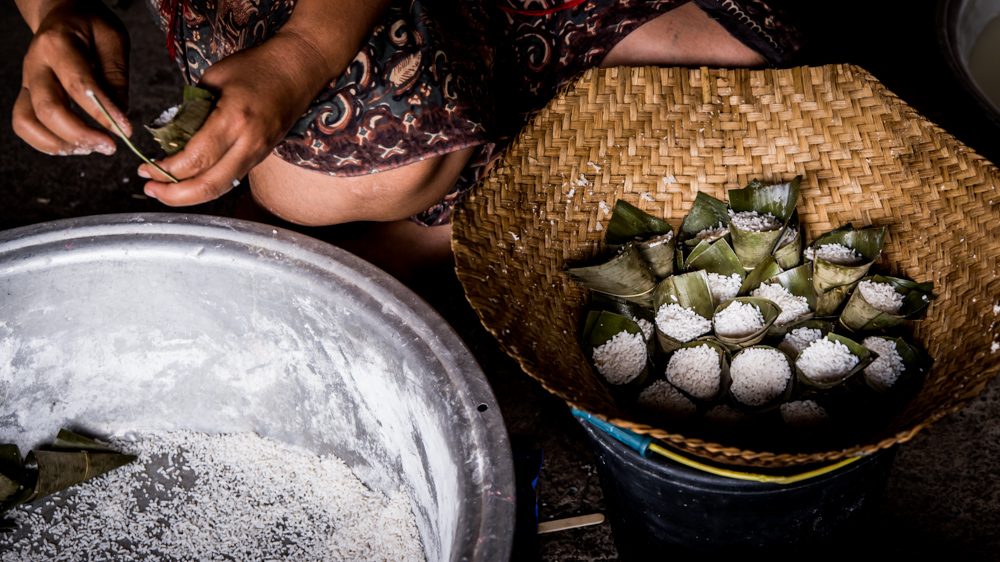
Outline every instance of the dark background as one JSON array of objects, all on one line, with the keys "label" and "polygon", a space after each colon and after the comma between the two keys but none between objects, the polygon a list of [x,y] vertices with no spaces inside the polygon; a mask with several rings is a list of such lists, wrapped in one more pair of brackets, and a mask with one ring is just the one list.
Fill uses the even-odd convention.
[{"label": "dark background", "polygon": [[[1000,386],[994,380],[978,399],[900,448],[881,510],[869,530],[839,549],[838,556],[910,555],[922,560],[939,554],[970,560],[995,560],[1000,546],[1000,419]],[[812,3],[802,0],[785,5],[811,42],[796,58],[796,64],[854,63],[868,69],[902,99],[988,159],[1000,162],[1000,130],[986,119],[949,70],[937,41],[937,1]],[[444,315],[475,354],[494,387],[510,433],[519,447],[544,450],[545,462],[538,484],[539,512],[543,520],[604,511],[603,499],[588,442],[565,406],[520,371],[479,324],[451,271],[443,270],[413,287]],[[14,136],[6,117],[0,137],[0,230],[68,217],[123,212],[162,212],[170,209],[142,196],[142,180],[134,174],[140,161],[120,143],[116,156],[51,157],[35,152]],[[179,73],[164,51],[163,38],[141,2],[117,7],[132,36],[131,117],[135,124],[149,122],[162,110],[179,102],[182,84]],[[618,559],[607,522],[598,526],[540,536],[539,547],[542,560],[581,561]],[[0,24],[0,44],[7,56],[0,62],[0,106],[8,116],[19,89],[21,60],[31,35],[10,2]],[[217,201],[183,211],[230,216],[245,187]],[[156,153],[151,139],[141,133],[136,136],[145,152]],[[822,559],[834,553],[815,553]]]}]

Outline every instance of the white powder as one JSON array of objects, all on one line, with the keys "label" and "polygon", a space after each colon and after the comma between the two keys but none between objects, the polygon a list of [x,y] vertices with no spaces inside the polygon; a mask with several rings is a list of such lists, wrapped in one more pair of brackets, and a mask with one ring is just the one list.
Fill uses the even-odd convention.
[{"label": "white powder", "polygon": [[800,354],[796,361],[797,366],[807,378],[819,383],[828,383],[833,382],[847,375],[859,361],[858,357],[851,353],[850,349],[843,343],[824,338],[810,343]]},{"label": "white powder", "polygon": [[752,304],[736,301],[716,314],[713,319],[716,334],[720,336],[734,338],[749,336],[763,328],[765,324],[764,317],[758,308]]},{"label": "white powder", "polygon": [[755,211],[751,211],[735,212],[729,209],[729,215],[730,225],[744,232],[764,232],[777,230],[782,227],[782,223],[770,213],[759,214]]},{"label": "white powder", "polygon": [[673,385],[696,398],[704,400],[711,400],[718,393],[721,379],[721,370],[718,351],[706,344],[678,349],[671,357],[666,369],[666,378]]},{"label": "white powder", "polygon": [[809,313],[809,308],[808,301],[805,297],[793,295],[784,287],[776,282],[772,284],[763,284],[752,292],[751,296],[767,299],[775,303],[781,310],[781,312],[775,321],[775,325],[783,326],[794,321]]},{"label": "white powder", "polygon": [[791,370],[786,357],[782,352],[773,349],[761,348],[748,348],[737,354],[732,363],[730,371],[732,379],[731,393],[739,402],[751,406],[761,406],[779,397],[785,390],[791,377]]},{"label": "white powder", "polygon": [[779,408],[781,416],[785,424],[798,429],[813,429],[825,426],[829,421],[829,417],[825,409],[818,405],[815,401],[809,400],[803,400],[801,401],[795,401],[782,404]]},{"label": "white powder", "polygon": [[366,488],[339,458],[318,455],[249,433],[212,435],[190,432],[168,432],[112,441],[113,448],[140,456],[137,461],[38,502],[17,508],[12,512],[19,529],[0,537],[0,561],[95,560],[354,560],[417,561],[425,560],[408,498],[398,491],[390,498]]},{"label": "white powder", "polygon": [[869,383],[879,391],[884,392],[893,386],[898,378],[905,370],[905,366],[893,340],[872,336],[867,338],[862,342],[863,346],[879,355],[864,371],[865,376]]},{"label": "white powder", "polygon": [[695,236],[695,238],[703,240],[707,242],[712,242],[729,234],[729,229],[728,225],[724,225],[720,222],[717,226],[704,229],[698,232]]},{"label": "white powder", "polygon": [[658,380],[642,391],[637,398],[637,405],[648,413],[660,418],[675,420],[683,419],[694,415],[697,409],[695,404],[665,380]]},{"label": "white powder", "polygon": [[152,126],[156,128],[164,126],[174,119],[179,111],[180,107],[179,105],[168,108],[164,111],[153,121]]},{"label": "white powder", "polygon": [[712,327],[711,321],[699,315],[691,309],[684,308],[676,303],[662,305],[658,310],[656,316],[656,324],[659,330],[668,336],[682,343],[692,340],[710,331]]},{"label": "white powder", "polygon": [[647,354],[647,346],[642,334],[633,334],[623,331],[615,335],[606,343],[594,348],[593,353],[594,363],[599,373],[611,384],[615,385],[626,384],[637,378],[646,366]]},{"label": "white powder", "polygon": [[798,354],[811,343],[823,337],[823,332],[819,329],[802,327],[792,330],[785,335],[783,342],[787,344]]},{"label": "white powder", "polygon": [[728,277],[715,273],[708,273],[709,286],[716,303],[720,304],[731,299],[735,298],[738,294],[742,284],[742,279],[739,274],[733,274]]},{"label": "white powder", "polygon": [[897,314],[902,306],[904,296],[896,291],[894,287],[887,283],[880,283],[866,280],[859,283],[858,288],[864,298],[871,306],[880,311],[891,314]]},{"label": "white powder", "polygon": [[822,245],[815,249],[811,247],[806,250],[804,254],[807,259],[813,260],[820,258],[832,264],[848,266],[858,265],[864,262],[864,257],[851,248],[842,245],[838,243]]}]

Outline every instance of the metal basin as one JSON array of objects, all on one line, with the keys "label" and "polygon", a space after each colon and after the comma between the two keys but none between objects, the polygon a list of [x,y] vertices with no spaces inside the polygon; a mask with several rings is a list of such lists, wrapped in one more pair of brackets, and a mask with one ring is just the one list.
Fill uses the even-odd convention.
[{"label": "metal basin", "polygon": [[248,431],[344,459],[367,486],[387,493],[402,488],[410,494],[428,561],[508,560],[514,523],[514,482],[510,448],[499,409],[479,366],[451,328],[423,301],[380,270],[344,251],[301,235],[249,222],[191,215],[143,214],[93,217],[52,222],[0,233],[0,442],[15,442],[25,449],[50,441],[61,426],[98,436],[142,430],[189,430],[213,433]]},{"label": "metal basin", "polygon": [[991,100],[973,77],[969,64],[974,45],[982,32],[992,20],[1000,15],[1000,0],[939,0],[938,11],[938,36],[941,47],[952,70],[963,86],[976,100],[982,110],[996,125],[1000,125],[1000,108],[995,100]]}]

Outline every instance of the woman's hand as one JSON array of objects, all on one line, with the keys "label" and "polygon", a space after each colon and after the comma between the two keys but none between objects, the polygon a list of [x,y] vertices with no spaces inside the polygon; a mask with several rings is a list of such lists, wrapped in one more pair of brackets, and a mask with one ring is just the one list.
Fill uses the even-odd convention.
[{"label": "woman's hand", "polygon": [[174,183],[147,163],[139,167],[139,175],[153,179],[144,186],[146,194],[172,206],[192,205],[214,200],[232,189],[238,180],[265,159],[307,109],[317,94],[332,81],[342,74],[353,59],[388,2],[384,0],[298,0],[292,16],[272,37],[257,46],[232,55],[214,64],[204,72],[198,85],[215,93],[217,98],[215,107],[205,123],[180,152],[159,162],[162,168],[181,181]]},{"label": "woman's hand", "polygon": [[108,155],[115,152],[114,138],[107,133],[90,127],[68,107],[71,100],[105,128],[113,126],[85,92],[92,90],[127,134],[131,134],[131,126],[125,115],[128,103],[128,62],[129,40],[125,26],[102,2],[94,0],[18,0],[18,7],[35,34],[23,62],[22,88],[13,108],[12,124],[15,133],[37,150],[50,154],[88,154],[94,150]]}]

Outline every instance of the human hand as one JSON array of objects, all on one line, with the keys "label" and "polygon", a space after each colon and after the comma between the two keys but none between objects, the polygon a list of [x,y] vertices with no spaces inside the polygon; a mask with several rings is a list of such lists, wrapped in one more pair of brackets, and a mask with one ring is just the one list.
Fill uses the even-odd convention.
[{"label": "human hand", "polygon": [[172,206],[194,205],[216,199],[232,189],[238,180],[266,158],[308,107],[315,96],[330,79],[321,57],[302,38],[292,34],[286,35],[280,33],[258,46],[232,55],[218,62],[205,71],[198,85],[213,92],[217,98],[216,104],[205,123],[180,152],[156,163],[162,168],[178,179],[180,183],[172,183],[164,174],[148,164],[139,167],[139,176],[153,179],[144,186],[146,194]]},{"label": "human hand", "polygon": [[113,125],[86,94],[88,90],[93,91],[127,135],[131,135],[131,126],[125,114],[128,104],[128,63],[129,41],[127,32],[121,21],[101,2],[84,0],[19,0],[18,6],[35,33],[23,62],[22,87],[13,109],[12,124],[16,134],[37,150],[50,154],[87,154],[93,151],[109,154],[116,152],[112,135],[89,126],[69,108],[71,100],[105,128],[110,129]]}]

